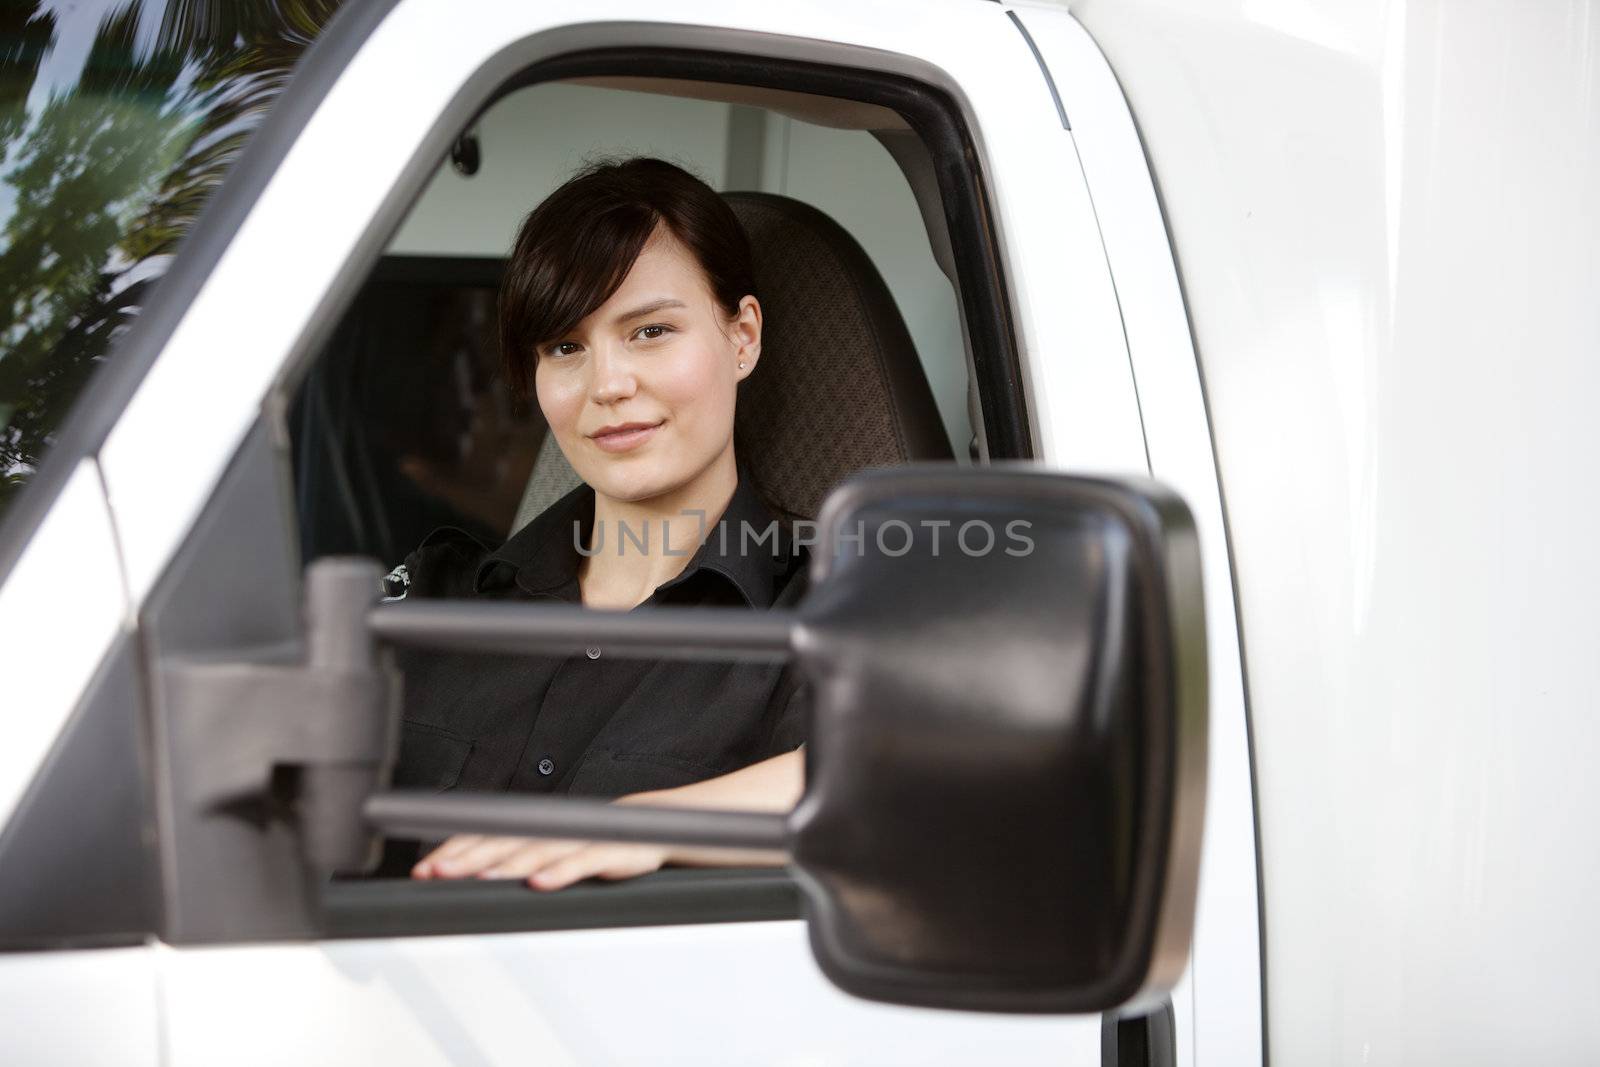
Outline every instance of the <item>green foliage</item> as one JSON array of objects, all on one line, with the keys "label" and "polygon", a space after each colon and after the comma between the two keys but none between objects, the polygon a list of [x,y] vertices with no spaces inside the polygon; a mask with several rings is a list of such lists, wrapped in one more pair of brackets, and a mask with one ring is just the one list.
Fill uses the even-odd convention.
[{"label": "green foliage", "polygon": [[[0,14],[0,180],[15,199],[0,235],[0,463],[0,515],[35,467],[64,415],[94,369],[108,357],[149,290],[288,78],[295,61],[332,14],[337,0],[135,0],[102,20],[80,79],[65,92],[54,93],[30,116],[27,102],[58,27],[41,5]],[[152,44],[139,35],[155,18],[160,23]]]}]

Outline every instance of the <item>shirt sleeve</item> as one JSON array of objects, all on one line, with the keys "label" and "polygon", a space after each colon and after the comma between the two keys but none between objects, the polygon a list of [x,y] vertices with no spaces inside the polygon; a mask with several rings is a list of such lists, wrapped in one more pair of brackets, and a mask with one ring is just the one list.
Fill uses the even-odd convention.
[{"label": "shirt sleeve", "polygon": [[471,534],[454,527],[442,527],[430,533],[419,546],[385,577],[383,593],[390,601],[419,597],[468,597],[473,595],[478,567],[490,552],[489,548]]},{"label": "shirt sleeve", "polygon": [[[793,666],[786,667],[774,694],[773,704],[778,711],[768,747],[768,755],[775,755],[793,751],[809,739],[811,728],[811,690]],[[802,547],[792,558],[787,580],[777,594],[772,607],[776,609],[792,609],[808,591],[808,573],[809,553]]]},{"label": "shirt sleeve", "polygon": [[768,748],[769,756],[790,752],[798,748],[809,739],[811,711],[810,687],[795,677],[780,686],[779,694],[780,708]]}]

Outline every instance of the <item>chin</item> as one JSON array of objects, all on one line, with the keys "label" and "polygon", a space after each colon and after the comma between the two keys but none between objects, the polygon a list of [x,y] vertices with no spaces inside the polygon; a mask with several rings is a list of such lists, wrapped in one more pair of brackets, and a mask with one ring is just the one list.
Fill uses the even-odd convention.
[{"label": "chin", "polygon": [[637,464],[633,470],[627,463],[602,464],[583,479],[597,492],[612,499],[631,503],[650,499],[672,491],[682,486],[689,478],[682,472],[663,470],[654,464]]}]

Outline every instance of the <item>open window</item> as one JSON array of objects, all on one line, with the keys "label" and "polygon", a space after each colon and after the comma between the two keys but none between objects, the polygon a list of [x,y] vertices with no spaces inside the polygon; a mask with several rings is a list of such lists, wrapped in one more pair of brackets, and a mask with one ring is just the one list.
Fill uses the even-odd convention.
[{"label": "open window", "polygon": [[[523,216],[583,162],[598,157],[655,154],[687,167],[722,193],[750,236],[765,319],[762,371],[741,386],[737,446],[768,501],[788,519],[814,519],[828,489],[857,469],[916,461],[973,462],[1016,453],[1017,397],[994,397],[987,406],[994,430],[985,440],[980,364],[1011,359],[991,256],[985,255],[981,177],[953,158],[965,136],[948,102],[929,90],[861,72],[737,63],[724,57],[662,52],[573,57],[519,77],[467,126],[411,209],[323,350],[299,380],[289,407],[302,558],[350,552],[397,562],[435,526],[456,525],[493,544],[504,539],[578,483],[536,411],[514,404],[497,370],[495,292],[507,249]],[[338,884],[330,896],[345,932],[534,927],[791,916],[795,899],[779,870],[668,870],[622,886],[583,886],[542,897],[511,884]]]},{"label": "open window", "polygon": [[[776,495],[796,513],[812,519],[819,494],[846,468],[951,458],[968,463],[988,452],[973,430],[982,424],[946,222],[926,147],[901,115],[884,106],[807,93],[659,77],[597,75],[528,85],[501,96],[465,131],[415,204],[295,393],[290,417],[302,557],[354,552],[396,563],[438,525],[454,525],[497,543],[577,482],[534,409],[514,404],[498,372],[495,297],[508,244],[523,216],[586,160],[635,154],[657,155],[683,165],[726,195],[752,238],[771,356],[741,394],[741,434],[758,458],[772,458],[769,481],[807,465],[821,471]],[[852,455],[825,455],[846,427],[855,439]]]},{"label": "open window", "polygon": [[[572,481],[535,411],[516,409],[495,372],[495,297],[504,253],[522,216],[585,158],[596,154],[657,153],[696,171],[729,199],[751,236],[767,319],[762,362],[767,395],[741,398],[739,434],[765,435],[746,458],[775,475],[764,487],[790,518],[812,517],[830,486],[859,468],[919,460],[969,463],[1030,455],[1008,309],[978,158],[955,103],[943,91],[900,77],[851,68],[664,49],[585,52],[542,62],[502,85],[452,133],[452,149],[408,191],[412,206],[373,256],[340,281],[319,342],[278,380],[262,428],[247,441],[189,543],[145,611],[154,655],[176,659],[204,648],[240,599],[254,604],[253,629],[263,648],[298,640],[302,568],[323,556],[357,554],[394,564],[433,527],[455,525],[498,543]],[[316,820],[302,775],[275,773],[266,798],[226,810],[194,803],[208,783],[204,742],[186,731],[182,679],[164,687],[170,827],[177,858],[170,937],[204,940],[252,929],[264,935],[434,933],[795,917],[798,898],[782,870],[671,869],[633,881],[534,894],[518,882],[422,883],[344,878],[309,889],[294,885],[295,821]],[[796,247],[820,261],[809,287],[792,285]],[[262,503],[292,498],[292,542]],[[791,331],[792,374],[775,373]],[[253,561],[247,573],[229,569],[238,557]],[[238,588],[218,589],[219,572]]]}]

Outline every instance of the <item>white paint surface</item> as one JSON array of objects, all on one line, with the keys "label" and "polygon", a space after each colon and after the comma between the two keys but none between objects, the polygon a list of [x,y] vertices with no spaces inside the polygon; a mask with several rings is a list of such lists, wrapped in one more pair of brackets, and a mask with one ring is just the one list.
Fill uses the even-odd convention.
[{"label": "white paint surface", "polygon": [[163,952],[163,976],[172,1033],[169,1067],[379,1064],[401,1067],[525,1065],[773,1065],[777,1067],[919,1067],[926,1064],[1099,1065],[1100,1026],[1097,1018],[1007,1017],[875,1005],[834,990],[816,968],[800,922],[783,922],[182,950]]},{"label": "white paint surface", "polygon": [[110,517],[95,463],[83,459],[0,589],[0,719],[4,722],[5,740],[0,746],[0,828],[5,824],[104,657],[126,614],[126,601]]},{"label": "white paint surface", "polygon": [[1139,138],[1114,75],[1081,26],[1063,12],[1030,10],[1021,16],[1051,70],[1070,121],[1113,274],[1136,380],[1153,476],[1181,494],[1191,508],[1200,534],[1206,601],[1210,715],[1205,836],[1190,983],[1174,997],[1196,1064],[1221,1067],[1262,1061],[1261,979],[1254,815],[1244,693],[1226,535],[1197,364],[1171,251]]},{"label": "white paint surface", "polygon": [[1600,925],[1593,920],[1600,868],[1593,823],[1600,806],[1600,669],[1594,529],[1600,512],[1596,399],[1600,394],[1600,79],[1600,10],[1588,2],[1488,4],[1419,0],[1270,3],[1233,0],[1088,0],[1070,5],[1108,56],[1138,121],[1166,205],[1203,367],[1237,563],[1260,791],[1271,1053],[1275,1064],[1591,1063],[1600,1044]]},{"label": "white paint surface", "polygon": [[145,946],[115,949],[58,951],[43,953],[0,953],[0,1062],[11,1067],[165,1067],[160,1057],[160,1021],[153,951]]}]

